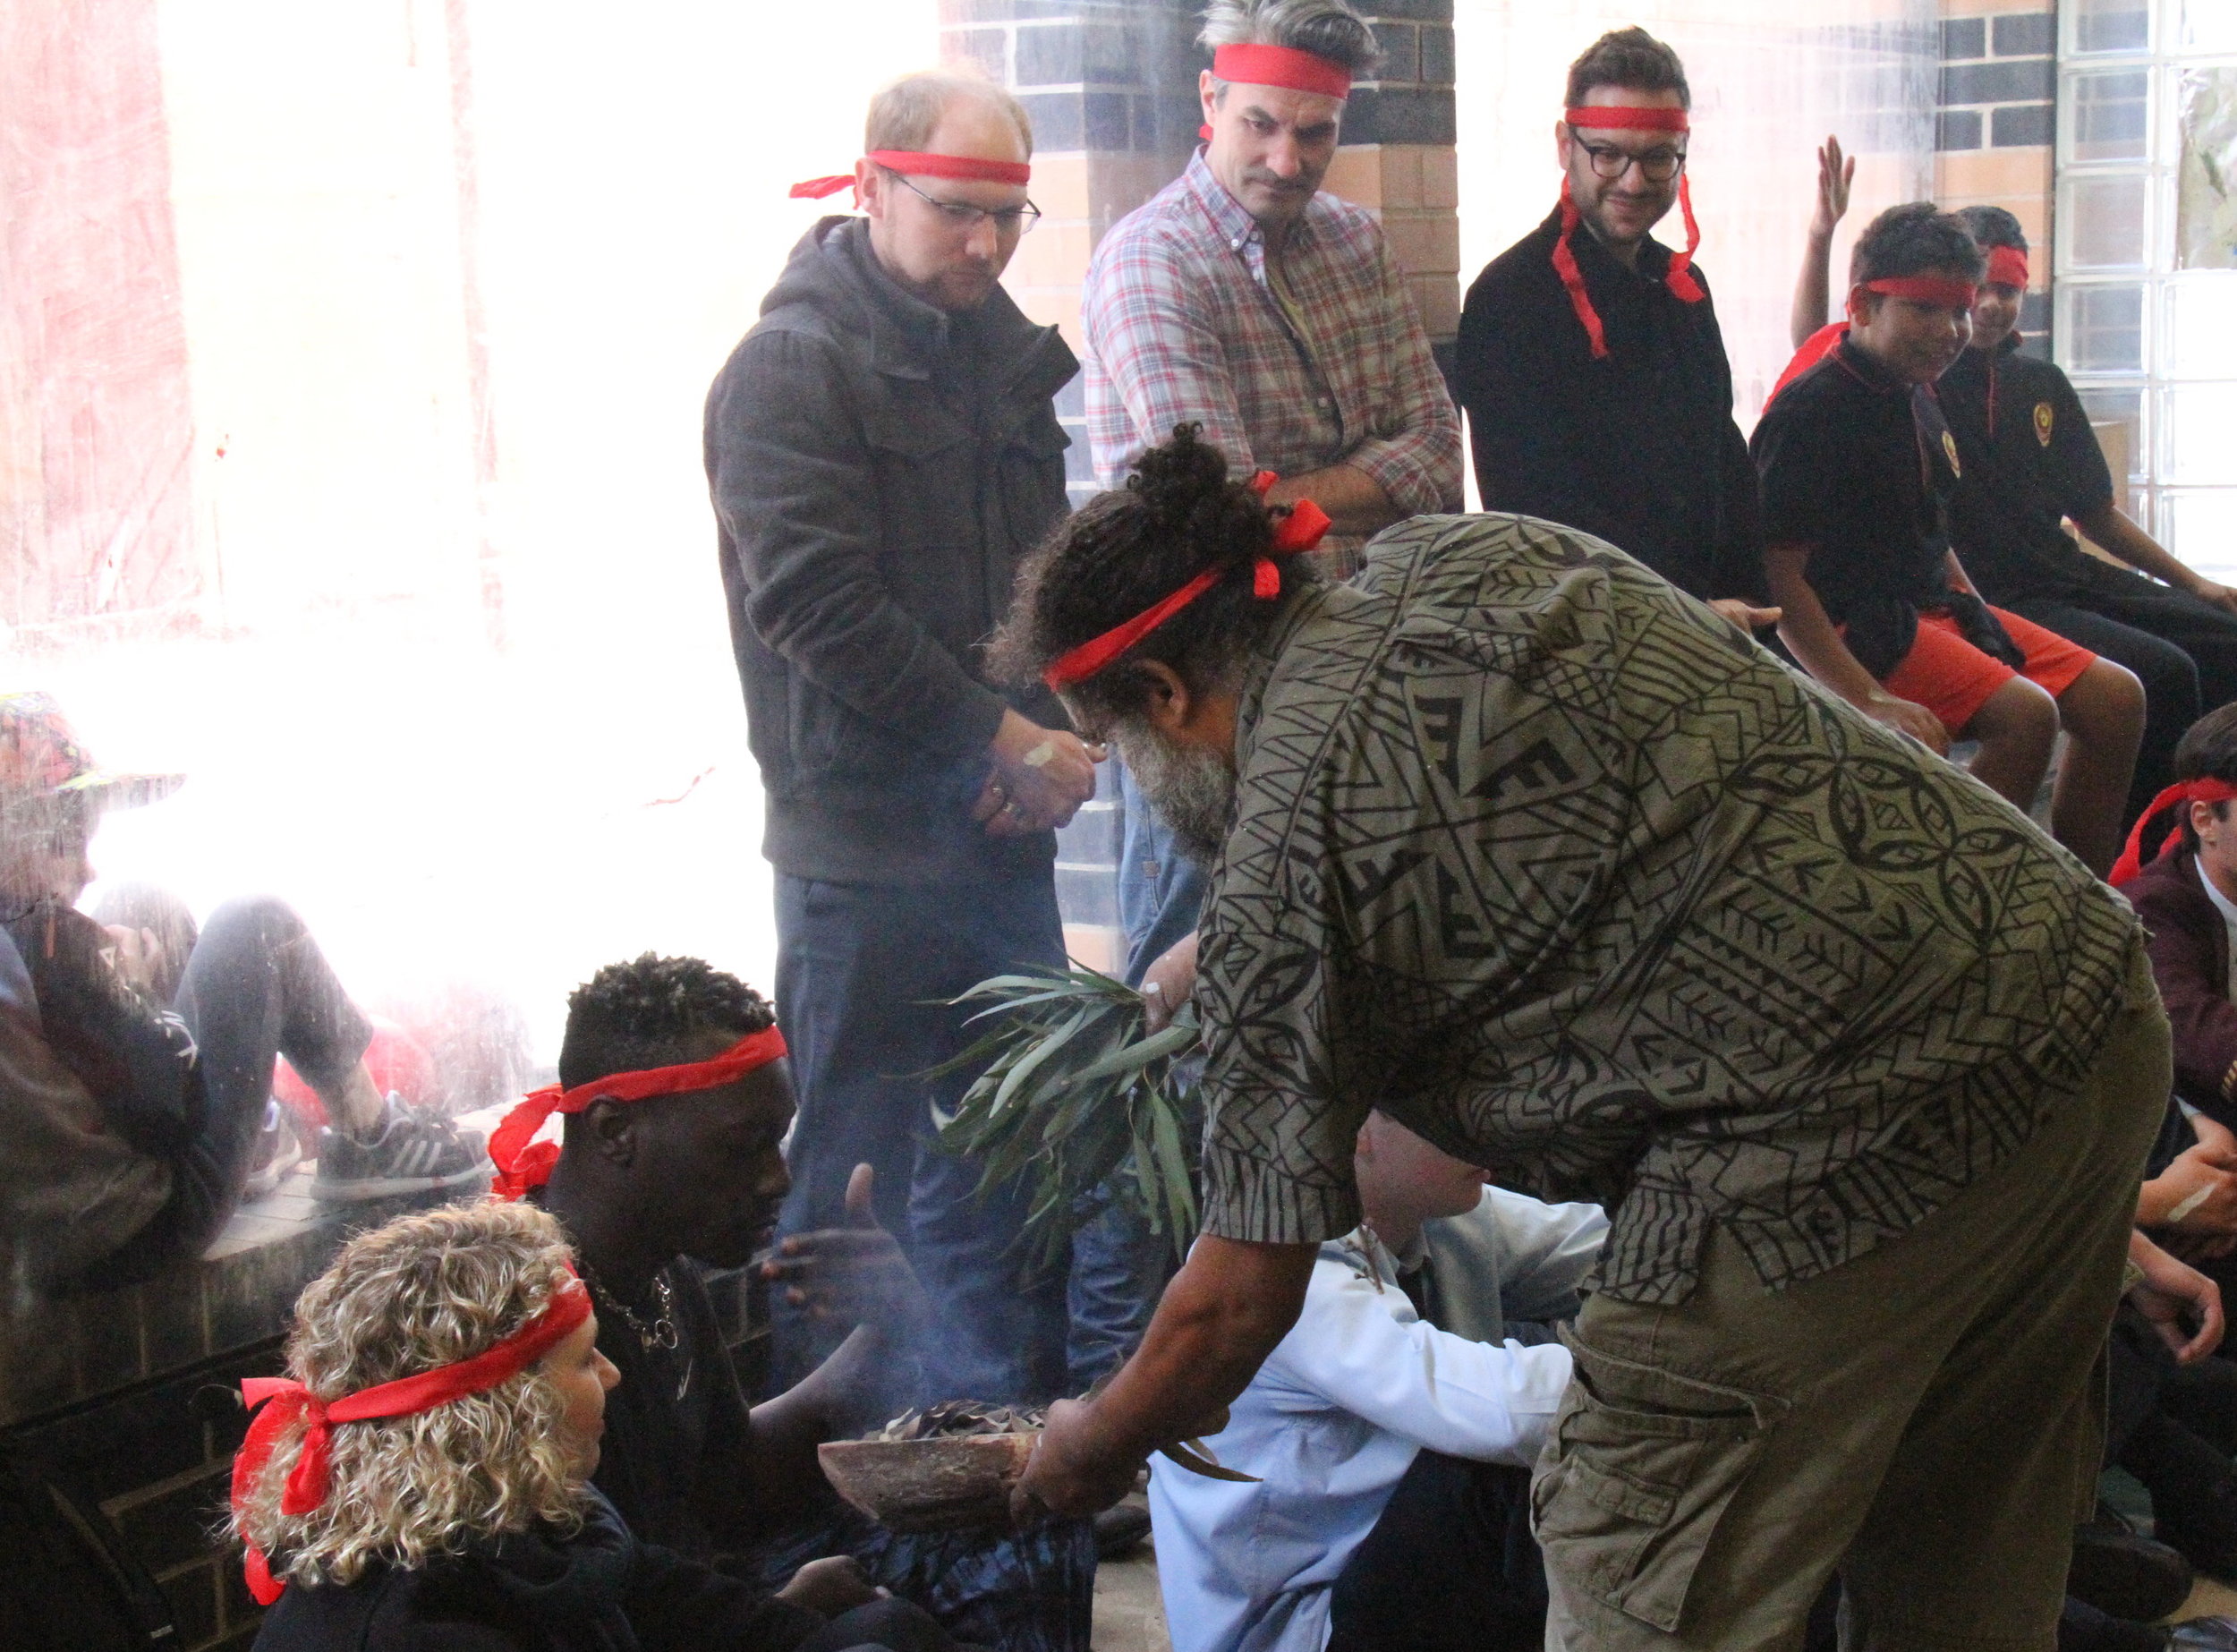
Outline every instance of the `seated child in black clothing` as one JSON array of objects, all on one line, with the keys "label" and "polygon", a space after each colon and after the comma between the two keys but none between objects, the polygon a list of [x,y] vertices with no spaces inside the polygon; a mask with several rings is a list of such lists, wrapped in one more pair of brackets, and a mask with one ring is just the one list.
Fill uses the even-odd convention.
[{"label": "seated child in black clothing", "polygon": [[[625,1376],[608,1411],[598,1486],[642,1538],[830,1610],[868,1598],[874,1584],[923,1607],[952,1634],[1014,1652],[1087,1652],[1095,1553],[1088,1522],[1053,1522],[1029,1532],[968,1531],[901,1537],[866,1520],[831,1494],[816,1460],[819,1443],[862,1432],[921,1400],[980,1397],[917,1393],[914,1364],[923,1299],[898,1243],[871,1215],[870,1167],[858,1167],[847,1195],[854,1227],[791,1237],[769,1271],[795,1306],[851,1333],[823,1364],[790,1390],[748,1406],[698,1267],[743,1265],[764,1245],[789,1182],[780,1148],[795,1107],[783,1042],[768,1001],[744,984],[696,958],[646,956],[603,968],[571,996],[556,1086],[532,1097],[491,1137],[499,1191],[532,1197],[565,1224],[600,1312],[600,1346]],[[554,1111],[565,1119],[562,1145],[530,1139]]]},{"label": "seated child in black clothing", "polygon": [[915,1608],[885,1598],[831,1619],[638,1540],[589,1481],[599,1460],[607,1394],[619,1375],[597,1349],[598,1322],[556,1221],[529,1205],[489,1203],[412,1214],[351,1241],[299,1300],[286,1358],[293,1380],[246,1382],[243,1394],[259,1409],[234,1466],[233,1529],[246,1545],[251,1589],[270,1608],[255,1644],[260,1652],[830,1652],[883,1646],[896,1652],[952,1652],[954,1644]]},{"label": "seated child in black clothing", "polygon": [[1766,571],[1783,641],[1810,675],[1857,708],[1944,753],[1957,737],[1979,742],[1973,774],[2023,810],[2030,806],[2062,728],[2071,738],[2052,798],[2052,833],[2101,876],[2114,862],[2145,711],[2142,691],[2134,675],[2040,626],[1982,602],[1951,548],[1946,513],[1961,461],[1932,385],[1965,349],[1985,259],[1963,223],[1922,201],[1886,210],[1858,236],[1853,255],[1848,332],[1836,348],[1775,396],[1750,442],[1762,482]]}]

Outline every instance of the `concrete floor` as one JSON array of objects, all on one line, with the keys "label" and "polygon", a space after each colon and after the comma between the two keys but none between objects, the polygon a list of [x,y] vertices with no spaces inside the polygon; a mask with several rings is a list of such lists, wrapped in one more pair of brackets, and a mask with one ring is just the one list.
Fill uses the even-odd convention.
[{"label": "concrete floor", "polygon": [[[1093,1652],[1170,1652],[1170,1646],[1161,1600],[1153,1540],[1146,1539],[1124,1559],[1101,1563],[1098,1567],[1093,1610]],[[1127,1501],[1146,1507],[1146,1498],[1138,1492]]]}]

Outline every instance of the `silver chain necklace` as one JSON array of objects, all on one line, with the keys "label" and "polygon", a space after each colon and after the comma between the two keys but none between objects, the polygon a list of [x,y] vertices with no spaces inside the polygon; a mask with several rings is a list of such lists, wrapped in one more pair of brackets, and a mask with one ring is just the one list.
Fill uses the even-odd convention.
[{"label": "silver chain necklace", "polygon": [[646,1351],[676,1350],[679,1343],[679,1335],[674,1318],[674,1290],[664,1268],[654,1274],[652,1283],[659,1306],[657,1316],[650,1324],[626,1304],[602,1287],[594,1276],[591,1282],[595,1293],[617,1312]]}]

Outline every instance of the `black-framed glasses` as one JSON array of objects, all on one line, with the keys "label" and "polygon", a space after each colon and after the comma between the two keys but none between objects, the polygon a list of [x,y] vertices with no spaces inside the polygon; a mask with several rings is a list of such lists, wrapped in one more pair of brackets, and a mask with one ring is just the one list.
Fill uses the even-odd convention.
[{"label": "black-framed glasses", "polygon": [[1029,200],[1022,207],[991,210],[966,203],[942,201],[931,197],[899,173],[882,167],[890,176],[936,209],[951,227],[966,234],[975,230],[981,223],[991,219],[999,235],[1022,234],[1030,232],[1043,214]]},{"label": "black-framed glasses", "polygon": [[1575,136],[1572,129],[1572,140],[1586,152],[1596,176],[1612,181],[1620,178],[1634,164],[1639,166],[1646,180],[1656,183],[1668,183],[1683,169],[1686,160],[1685,152],[1660,148],[1638,154],[1611,145],[1595,144]]}]

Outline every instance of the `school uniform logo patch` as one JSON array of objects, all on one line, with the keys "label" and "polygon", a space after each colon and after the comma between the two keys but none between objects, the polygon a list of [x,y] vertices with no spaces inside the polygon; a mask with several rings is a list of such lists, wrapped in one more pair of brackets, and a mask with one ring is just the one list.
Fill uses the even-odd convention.
[{"label": "school uniform logo patch", "polygon": [[2046,447],[2051,444],[2054,418],[2054,407],[2047,400],[2037,403],[2033,411],[2033,427],[2040,446]]},{"label": "school uniform logo patch", "polygon": [[1952,434],[1945,428],[1941,433],[1942,447],[1953,477],[1961,477],[1961,468],[1958,447]]}]

